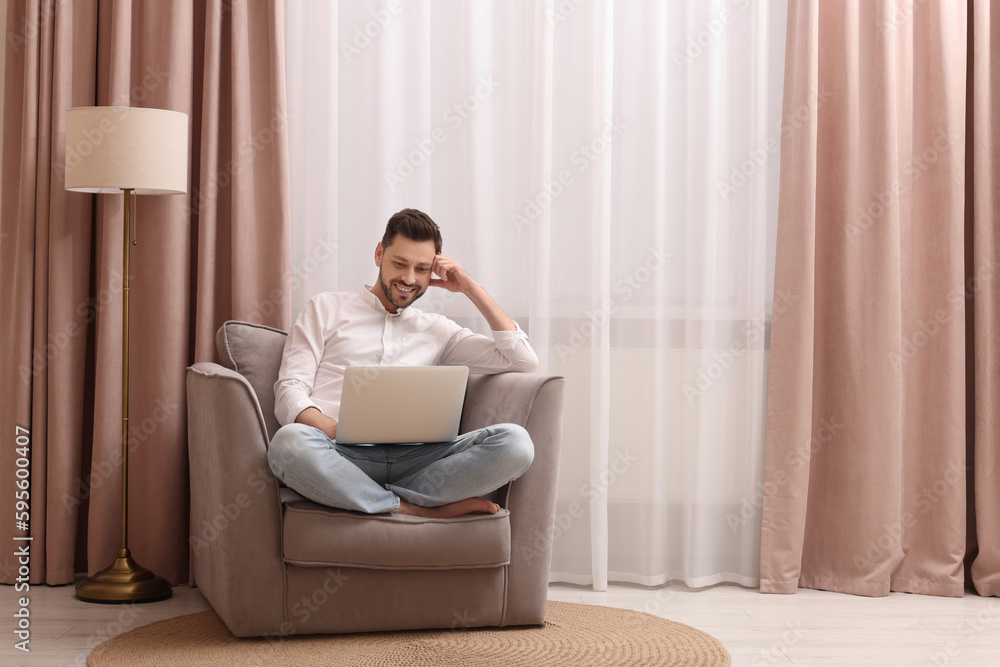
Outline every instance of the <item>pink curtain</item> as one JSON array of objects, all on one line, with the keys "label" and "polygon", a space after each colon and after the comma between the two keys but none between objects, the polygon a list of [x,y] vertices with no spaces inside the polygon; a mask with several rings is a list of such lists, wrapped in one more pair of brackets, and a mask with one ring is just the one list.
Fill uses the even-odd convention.
[{"label": "pink curtain", "polygon": [[1000,12],[987,1],[915,3],[859,0],[804,0],[789,3],[784,111],[799,120],[796,131],[783,139],[775,289],[799,295],[793,306],[774,315],[771,342],[761,564],[762,592],[793,593],[800,586],[874,596],[896,591],[961,597],[970,583],[982,595],[1000,594],[1000,517],[998,325],[1000,321],[1000,241],[996,229],[995,144],[990,140],[996,116],[995,56]]},{"label": "pink curtain", "polygon": [[[3,538],[31,534],[31,583],[64,584],[111,564],[120,541],[122,196],[66,193],[63,182],[65,110],[73,106],[118,105],[172,109],[189,114],[191,125],[189,195],[138,197],[131,271],[130,452],[130,549],[138,562],[175,583],[188,579],[188,486],[184,369],[195,360],[214,358],[214,332],[227,318],[248,319],[279,327],[289,326],[289,209],[283,69],[283,10],[280,2],[112,0],[11,0],[7,6],[8,41],[5,78],[0,291],[2,295],[3,375],[0,421],[11,433],[30,434],[30,529],[7,525]],[[0,510],[14,515],[20,453],[10,446],[0,448]],[[0,555],[0,581],[11,584],[19,574],[11,549]]]},{"label": "pink curtain", "polygon": [[1000,127],[996,136],[992,129],[1000,124],[1000,8],[994,3],[978,0],[971,5],[969,30],[970,58],[969,96],[970,111],[967,165],[971,172],[967,174],[967,235],[973,238],[966,288],[973,293],[974,306],[969,334],[971,350],[967,350],[971,393],[970,408],[973,415],[969,428],[969,456],[973,472],[969,498],[970,549],[969,554],[971,580],[981,595],[1000,596],[1000,413],[1000,345],[1000,241],[997,214],[1000,209],[1000,149]]}]

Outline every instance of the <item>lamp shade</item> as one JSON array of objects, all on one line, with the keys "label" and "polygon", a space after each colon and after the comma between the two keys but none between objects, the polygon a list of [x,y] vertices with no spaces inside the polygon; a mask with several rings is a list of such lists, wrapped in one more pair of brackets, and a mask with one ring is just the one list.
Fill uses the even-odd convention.
[{"label": "lamp shade", "polygon": [[108,106],[104,107],[79,107],[68,109],[66,118],[65,186],[67,190],[94,193],[120,193],[122,189],[134,189],[136,194],[179,194],[187,192],[188,170],[188,116],[180,112],[158,109]]}]

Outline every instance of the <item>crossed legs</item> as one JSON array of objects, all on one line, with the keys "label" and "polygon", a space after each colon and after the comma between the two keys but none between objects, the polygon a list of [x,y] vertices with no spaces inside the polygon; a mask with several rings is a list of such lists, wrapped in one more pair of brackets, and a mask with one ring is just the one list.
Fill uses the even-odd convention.
[{"label": "crossed legs", "polygon": [[329,506],[375,514],[392,512],[445,517],[479,512],[496,513],[498,506],[480,497],[493,491],[524,473],[533,459],[533,445],[526,431],[515,424],[499,424],[461,435],[453,442],[416,445],[339,445],[319,430],[302,424],[291,424],[280,428],[270,443],[268,457],[270,469],[282,482],[307,498]]}]

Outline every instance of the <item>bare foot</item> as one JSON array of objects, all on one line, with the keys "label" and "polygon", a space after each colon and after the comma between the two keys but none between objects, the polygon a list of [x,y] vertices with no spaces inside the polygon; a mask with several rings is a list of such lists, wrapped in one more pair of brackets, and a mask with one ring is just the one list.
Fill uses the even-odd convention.
[{"label": "bare foot", "polygon": [[476,513],[494,514],[500,510],[498,505],[481,498],[469,498],[464,500],[436,507],[424,507],[412,504],[401,500],[398,513],[419,516],[437,518],[451,518]]}]

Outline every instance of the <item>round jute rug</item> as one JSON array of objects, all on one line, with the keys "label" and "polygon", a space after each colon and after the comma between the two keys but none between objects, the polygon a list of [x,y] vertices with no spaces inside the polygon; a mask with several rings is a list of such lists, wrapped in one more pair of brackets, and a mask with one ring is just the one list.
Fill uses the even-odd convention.
[{"label": "round jute rug", "polygon": [[261,666],[400,667],[541,667],[545,666],[592,667],[632,666],[639,667],[681,666],[727,667],[732,660],[719,640],[694,628],[642,612],[599,606],[549,601],[545,626],[492,629],[440,630],[297,636],[280,639],[235,639],[213,610],[148,624],[116,636],[97,646],[89,656],[89,666],[169,667],[219,665]]}]

